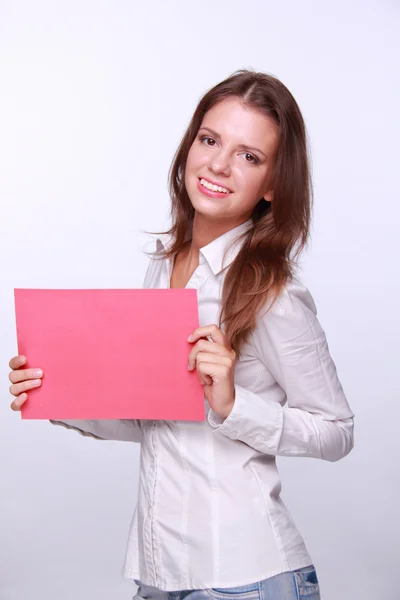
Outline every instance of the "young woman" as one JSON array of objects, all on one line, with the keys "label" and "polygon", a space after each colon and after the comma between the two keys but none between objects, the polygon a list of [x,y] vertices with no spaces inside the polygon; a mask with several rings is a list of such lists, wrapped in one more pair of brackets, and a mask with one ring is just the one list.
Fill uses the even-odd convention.
[{"label": "young woman", "polygon": [[[61,424],[97,438],[141,442],[140,494],[131,527],[124,574],[138,582],[138,598],[170,600],[190,596],[192,600],[242,598],[248,600],[317,600],[320,596],[316,572],[301,536],[280,497],[281,486],[275,456],[313,457],[336,462],[353,448],[353,414],[347,403],[310,293],[294,276],[294,261],[308,238],[312,194],[304,121],[294,97],[278,79],[263,73],[241,70],[214,87],[201,99],[173,160],[170,175],[172,207],[172,229],[159,236],[145,277],[144,288],[194,288],[198,290],[200,327],[191,333],[188,369],[196,369],[204,389],[207,414],[206,422],[154,421],[66,421]],[[28,391],[41,383],[42,372],[24,368],[25,357],[19,356],[10,360],[12,409],[20,410]]]}]

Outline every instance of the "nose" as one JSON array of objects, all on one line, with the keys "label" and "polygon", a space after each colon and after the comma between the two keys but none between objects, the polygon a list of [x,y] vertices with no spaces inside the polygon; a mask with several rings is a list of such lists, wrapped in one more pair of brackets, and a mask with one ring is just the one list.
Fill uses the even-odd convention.
[{"label": "nose", "polygon": [[211,172],[218,174],[230,175],[230,163],[229,156],[227,152],[225,152],[221,149],[220,151],[214,152],[210,158],[208,165]]}]

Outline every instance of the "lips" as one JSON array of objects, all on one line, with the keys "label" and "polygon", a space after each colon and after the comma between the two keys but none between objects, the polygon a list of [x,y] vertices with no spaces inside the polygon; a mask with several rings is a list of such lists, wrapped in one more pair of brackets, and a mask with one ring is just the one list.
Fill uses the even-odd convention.
[{"label": "lips", "polygon": [[198,191],[199,190],[202,194],[211,198],[218,199],[224,199],[224,200],[230,196],[230,192],[223,192],[215,191],[211,190],[204,186],[200,183],[200,179],[198,179],[197,184]]},{"label": "lips", "polygon": [[202,176],[198,178],[199,182],[203,179],[209,183],[215,185],[219,186],[227,190],[228,190],[229,193],[232,193],[232,190],[222,183],[205,177],[203,177]]}]

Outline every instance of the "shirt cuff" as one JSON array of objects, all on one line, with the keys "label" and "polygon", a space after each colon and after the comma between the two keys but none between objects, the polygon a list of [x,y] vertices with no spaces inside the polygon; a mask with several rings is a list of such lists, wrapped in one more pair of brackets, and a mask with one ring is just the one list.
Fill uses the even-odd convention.
[{"label": "shirt cuff", "polygon": [[210,408],[207,419],[214,432],[216,431],[232,439],[240,440],[251,445],[255,442],[261,443],[265,447],[265,451],[272,450],[279,441],[282,432],[283,418],[283,412],[280,403],[270,401],[258,395],[235,384],[235,402],[231,412],[226,419],[221,418]]}]

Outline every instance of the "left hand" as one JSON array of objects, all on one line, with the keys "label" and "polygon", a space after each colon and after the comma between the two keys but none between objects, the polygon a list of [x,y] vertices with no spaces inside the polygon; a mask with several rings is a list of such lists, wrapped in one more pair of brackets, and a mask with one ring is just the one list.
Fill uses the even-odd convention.
[{"label": "left hand", "polygon": [[[233,407],[235,400],[234,375],[234,367],[236,359],[236,354],[227,341],[225,336],[215,324],[198,328],[189,336],[188,341],[195,344],[189,355],[188,367],[190,371],[196,367],[201,383],[204,387],[205,396],[212,410],[223,419],[227,418]],[[202,339],[208,336],[214,341]]]}]

